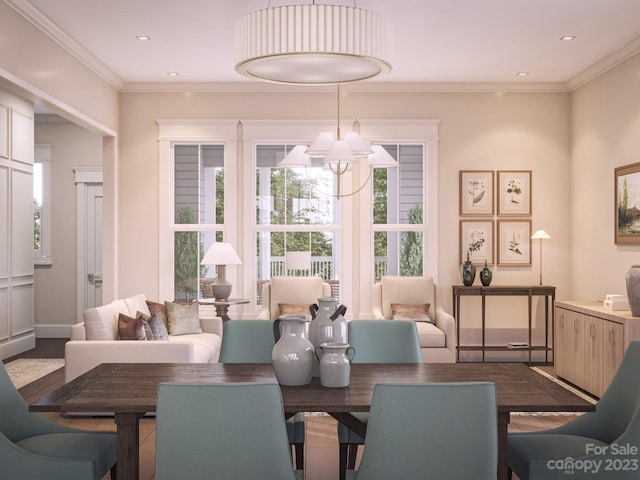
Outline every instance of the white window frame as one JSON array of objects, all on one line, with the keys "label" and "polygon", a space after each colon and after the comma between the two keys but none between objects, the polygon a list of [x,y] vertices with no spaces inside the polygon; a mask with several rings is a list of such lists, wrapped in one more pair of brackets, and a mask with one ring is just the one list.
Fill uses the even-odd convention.
[{"label": "white window frame", "polygon": [[40,237],[40,250],[34,250],[34,265],[53,265],[52,255],[51,236],[52,208],[51,203],[51,156],[52,146],[49,144],[36,144],[34,150],[34,163],[39,163],[42,167],[42,206],[40,210],[40,224],[41,228]]}]

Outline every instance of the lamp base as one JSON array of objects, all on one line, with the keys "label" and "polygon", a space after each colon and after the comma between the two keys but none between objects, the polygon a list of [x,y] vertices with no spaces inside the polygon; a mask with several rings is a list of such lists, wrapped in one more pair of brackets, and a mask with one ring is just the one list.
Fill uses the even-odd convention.
[{"label": "lamp base", "polygon": [[216,301],[217,300],[226,300],[230,297],[232,289],[232,285],[225,279],[225,273],[226,265],[217,265],[217,277],[215,281],[211,286],[211,291]]}]

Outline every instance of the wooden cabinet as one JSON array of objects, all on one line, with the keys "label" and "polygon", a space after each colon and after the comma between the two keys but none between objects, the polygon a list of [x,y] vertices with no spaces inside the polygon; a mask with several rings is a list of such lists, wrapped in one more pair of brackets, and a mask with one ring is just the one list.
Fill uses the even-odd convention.
[{"label": "wooden cabinet", "polygon": [[604,393],[621,362],[627,345],[634,340],[640,340],[640,318],[632,317],[629,311],[612,312],[604,309],[601,302],[556,302],[555,327],[555,364],[556,374],[579,387],[599,397]]}]

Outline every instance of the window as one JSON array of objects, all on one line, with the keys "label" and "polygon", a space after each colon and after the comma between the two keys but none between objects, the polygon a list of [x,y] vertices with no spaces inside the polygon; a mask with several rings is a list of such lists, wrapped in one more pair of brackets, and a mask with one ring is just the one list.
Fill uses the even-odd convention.
[{"label": "window", "polygon": [[425,201],[424,188],[425,182],[423,145],[384,145],[385,149],[398,161],[398,168],[383,169],[375,168],[373,174],[372,203],[374,264],[373,265],[374,278],[377,279],[384,275],[422,276],[424,269],[424,219]]},{"label": "window", "polygon": [[36,145],[34,152],[33,179],[34,185],[34,265],[52,265],[51,250],[51,179],[51,145]]},{"label": "window", "polygon": [[174,264],[174,299],[190,301],[196,298],[211,296],[209,286],[215,276],[215,266],[200,265],[200,261],[211,244],[215,241],[223,241],[223,232],[220,228],[224,223],[224,145],[174,145],[173,198]]},{"label": "window", "polygon": [[[335,190],[335,176],[323,169],[320,161],[308,168],[278,168],[278,163],[293,146],[289,145],[257,145],[256,150],[256,223],[257,227],[256,252],[257,303],[261,303],[261,284],[276,275],[317,275],[332,283],[337,290],[339,274],[337,254],[339,220],[337,200],[331,196]],[[291,252],[307,252],[308,265],[293,264]]]}]

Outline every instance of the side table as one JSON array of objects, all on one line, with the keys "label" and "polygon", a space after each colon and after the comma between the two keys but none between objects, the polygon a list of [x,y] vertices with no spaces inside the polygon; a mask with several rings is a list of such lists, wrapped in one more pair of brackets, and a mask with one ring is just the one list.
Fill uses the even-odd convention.
[{"label": "side table", "polygon": [[231,298],[224,300],[214,300],[201,299],[197,302],[201,305],[214,305],[216,309],[216,315],[220,317],[224,323],[230,319],[228,312],[229,306],[236,305],[245,304],[249,304],[249,299],[239,298]]}]

